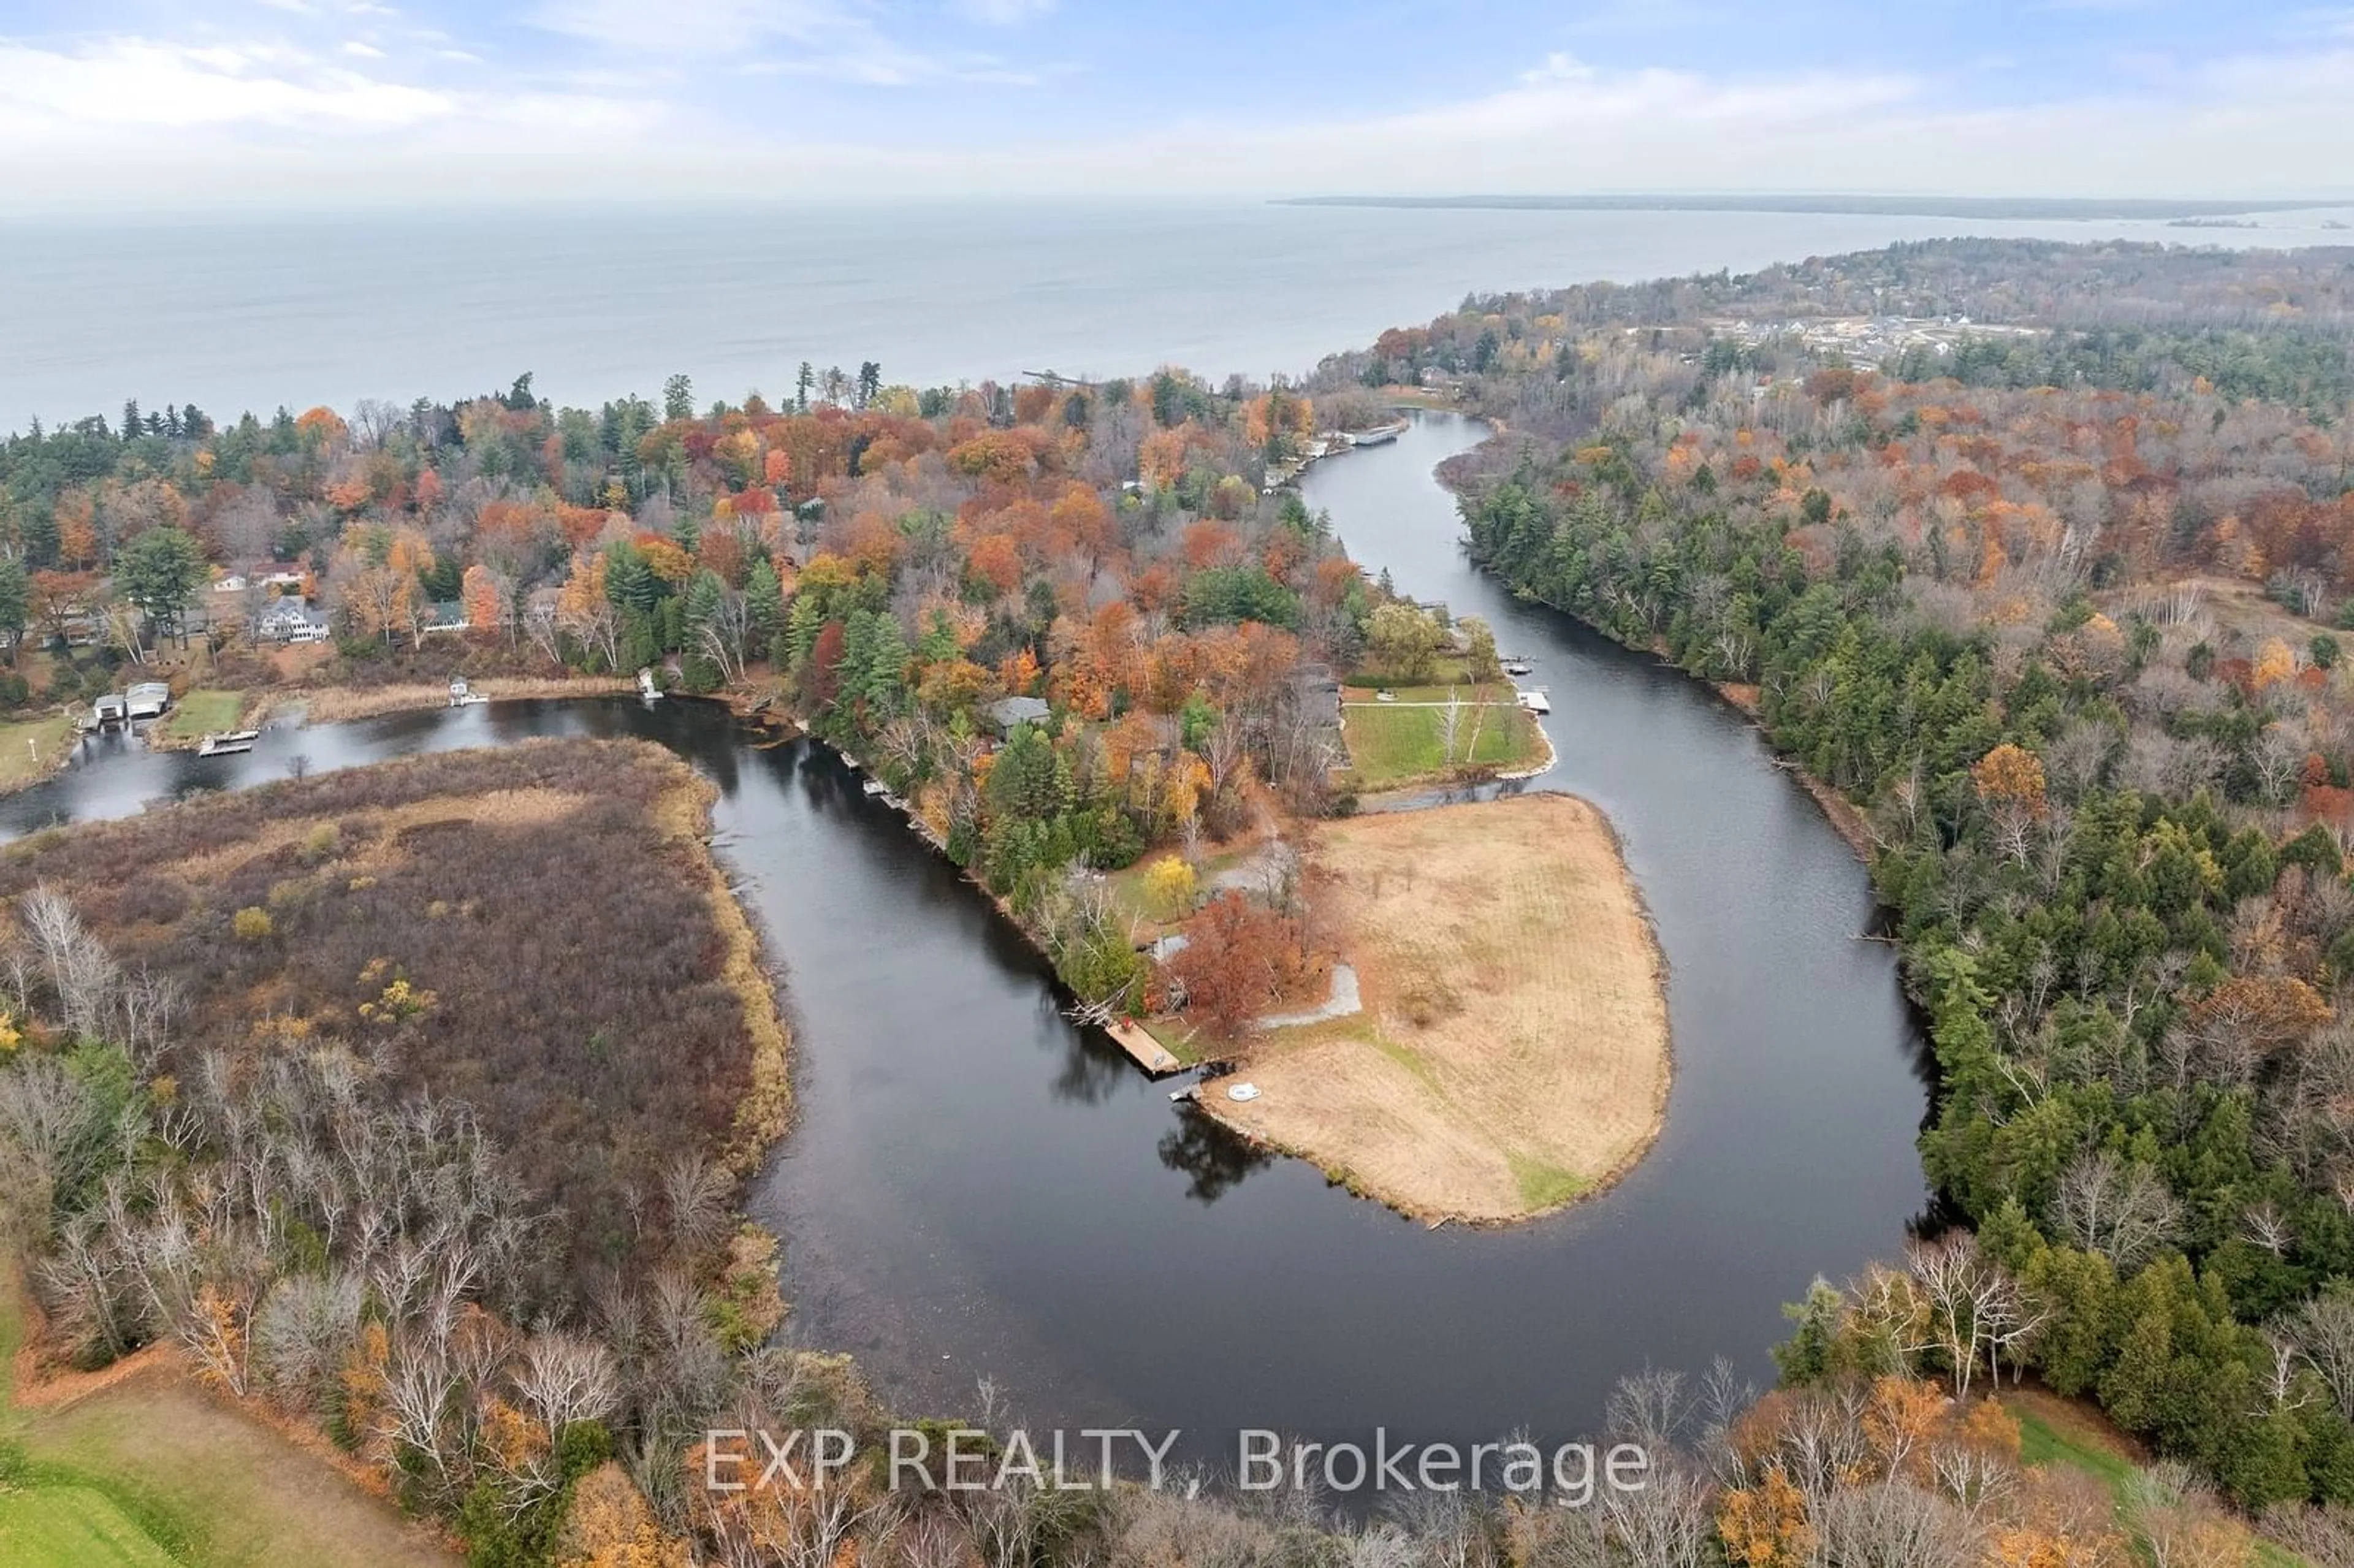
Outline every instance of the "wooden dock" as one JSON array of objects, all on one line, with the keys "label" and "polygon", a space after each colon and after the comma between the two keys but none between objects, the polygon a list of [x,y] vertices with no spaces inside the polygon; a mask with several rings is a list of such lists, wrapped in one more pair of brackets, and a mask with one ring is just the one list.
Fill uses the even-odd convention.
[{"label": "wooden dock", "polygon": [[1184,1065],[1142,1028],[1134,1022],[1123,1020],[1108,1026],[1108,1033],[1149,1075],[1161,1075],[1180,1070]]}]

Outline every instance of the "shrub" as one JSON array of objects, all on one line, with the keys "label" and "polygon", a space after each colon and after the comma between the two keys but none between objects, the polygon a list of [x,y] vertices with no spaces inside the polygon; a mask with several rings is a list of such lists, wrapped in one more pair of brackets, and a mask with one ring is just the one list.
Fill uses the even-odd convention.
[{"label": "shrub", "polygon": [[270,916],[262,907],[248,906],[238,910],[232,919],[232,929],[236,937],[242,941],[256,942],[265,939],[272,934],[273,925]]}]

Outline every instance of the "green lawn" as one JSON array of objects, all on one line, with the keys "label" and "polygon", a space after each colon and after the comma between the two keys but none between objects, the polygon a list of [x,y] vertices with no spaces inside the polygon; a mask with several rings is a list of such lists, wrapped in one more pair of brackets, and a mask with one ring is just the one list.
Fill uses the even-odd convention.
[{"label": "green lawn", "polygon": [[69,715],[58,715],[0,726],[0,790],[15,788],[46,778],[72,742],[74,725]]},{"label": "green lawn", "polygon": [[365,1495],[327,1464],[164,1369],[148,1369],[58,1409],[18,1409],[13,1400],[13,1359],[23,1331],[16,1281],[0,1270],[0,1564],[20,1568],[231,1568],[281,1563],[376,1568],[457,1568],[455,1560],[406,1529],[392,1505]]},{"label": "green lawn", "polygon": [[1163,1047],[1187,1065],[1197,1065],[1203,1058],[1195,1030],[1178,1016],[1140,1020],[1140,1026]]},{"label": "green lawn", "polygon": [[[1168,846],[1148,851],[1129,866],[1106,874],[1105,884],[1118,909],[1129,918],[1148,927],[1157,928],[1184,918],[1191,911],[1172,911],[1159,906],[1149,893],[1146,878],[1151,866],[1178,851]],[[1214,877],[1243,863],[1262,847],[1255,841],[1246,841],[1204,853],[1196,867],[1196,907],[1208,897]]]},{"label": "green lawn", "polygon": [[1387,689],[1402,692],[1410,687],[1434,687],[1442,689],[1469,681],[1469,662],[1461,655],[1442,655],[1434,659],[1428,672],[1418,680],[1411,680],[1401,672],[1384,671],[1373,666],[1363,667],[1343,676],[1341,683],[1348,688]]},{"label": "green lawn", "polygon": [[245,694],[239,691],[195,690],[178,700],[164,728],[167,737],[179,740],[198,740],[207,734],[235,730],[245,705]]},{"label": "green lawn", "polygon": [[175,1523],[144,1499],[63,1463],[47,1442],[27,1442],[29,1423],[14,1406],[14,1361],[23,1335],[23,1308],[13,1280],[0,1272],[0,1563],[29,1568],[67,1568],[186,1564],[187,1538]]},{"label": "green lawn", "polygon": [[[1343,708],[1343,737],[1361,789],[1380,789],[1443,777],[1449,768],[1443,742],[1444,708],[1401,704],[1350,705]],[[1534,719],[1515,705],[1491,702],[1480,725],[1476,748],[1470,744],[1475,714],[1468,702],[1460,714],[1455,765],[1474,764],[1506,768],[1527,765],[1542,755],[1542,741]]]},{"label": "green lawn", "polygon": [[[2021,1400],[2005,1399],[2002,1406],[2020,1425],[2021,1435],[2020,1460],[2029,1466],[2065,1465],[2094,1476],[2105,1483],[2122,1508],[2126,1499],[2125,1489],[2138,1468],[2127,1457],[2093,1436],[2066,1434]],[[2262,1568],[2312,1568],[2304,1559],[2268,1540],[2254,1540],[2254,1559]]]},{"label": "green lawn", "polygon": [[2032,1467],[2059,1463],[2086,1471],[2103,1479],[2115,1492],[2132,1476],[2135,1467],[2119,1453],[2062,1435],[2045,1417],[2014,1402],[2006,1402],[2005,1407],[2021,1427],[2021,1461]]},{"label": "green lawn", "polygon": [[176,1568],[182,1561],[171,1554],[99,1489],[65,1484],[35,1486],[27,1489],[0,1491],[0,1561],[22,1568]]}]

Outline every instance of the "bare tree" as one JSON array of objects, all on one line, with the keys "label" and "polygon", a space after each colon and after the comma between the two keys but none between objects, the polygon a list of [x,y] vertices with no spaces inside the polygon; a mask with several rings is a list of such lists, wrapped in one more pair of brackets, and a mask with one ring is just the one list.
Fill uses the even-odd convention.
[{"label": "bare tree", "polygon": [[1929,1347],[1941,1352],[1949,1362],[1956,1398],[1967,1398],[1977,1368],[1983,1360],[1999,1374],[2000,1356],[2013,1351],[2039,1326],[2040,1319],[2026,1308],[2015,1281],[2005,1269],[1980,1252],[1974,1234],[1958,1232],[1934,1243],[1914,1245],[1906,1250],[1911,1275],[1920,1286],[1925,1305]]},{"label": "bare tree", "polygon": [[663,1169],[663,1187],[673,1235],[678,1244],[697,1251],[715,1245],[733,1224],[730,1204],[734,1184],[728,1173],[696,1151],[679,1154]]},{"label": "bare tree", "polygon": [[2342,1416],[2354,1421],[2354,1288],[2339,1286],[2307,1299],[2277,1321],[2274,1331],[2294,1348],[2319,1378]]},{"label": "bare tree", "polygon": [[259,1381],[288,1410],[310,1410],[331,1386],[357,1332],[365,1296],[361,1279],[346,1271],[332,1268],[324,1274],[286,1275],[271,1287],[252,1317],[252,1357]]},{"label": "bare tree", "polygon": [[1870,1564],[1873,1568],[1958,1568],[1979,1562],[1980,1532],[1964,1514],[1945,1499],[1903,1480],[1890,1479],[1834,1489],[1816,1511],[1819,1550],[1824,1562],[1836,1564]]},{"label": "bare tree", "polygon": [[594,1340],[558,1331],[533,1335],[525,1344],[520,1365],[514,1375],[514,1385],[525,1408],[536,1418],[552,1440],[578,1421],[604,1419],[620,1405],[620,1376],[610,1351]]},{"label": "bare tree", "polygon": [[2336,1504],[2326,1506],[2277,1505],[2265,1514],[2264,1521],[2267,1533],[2314,1564],[2354,1563],[2354,1507]]},{"label": "bare tree", "polygon": [[1615,1441],[1633,1444],[1649,1451],[1665,1452],[1674,1446],[1690,1414],[1690,1404],[1684,1393],[1682,1374],[1670,1370],[1649,1368],[1622,1378],[1614,1385],[1605,1405],[1604,1430]]},{"label": "bare tree", "polygon": [[111,1141],[113,1127],[94,1090],[53,1055],[31,1055],[0,1075],[0,1207],[31,1241],[39,1242],[50,1234],[58,1193],[80,1188],[100,1166]]},{"label": "bare tree", "polygon": [[349,428],[355,446],[366,450],[377,448],[402,424],[404,414],[398,407],[382,399],[364,397],[355,402]]},{"label": "bare tree", "polygon": [[1602,1494],[1599,1510],[1622,1556],[1611,1560],[1628,1568],[1702,1568],[1718,1561],[1715,1525],[1709,1492],[1703,1482],[1679,1467],[1655,1470],[1641,1489],[1609,1488]]},{"label": "bare tree", "polygon": [[121,979],[120,969],[100,942],[85,930],[66,896],[43,883],[23,899],[20,908],[21,920],[39,952],[67,1029],[85,1038],[103,1038],[106,1017]]},{"label": "bare tree", "polygon": [[2182,1208],[2160,1176],[2147,1165],[2103,1150],[2081,1155],[2062,1173],[2050,1217],[2054,1228],[2073,1245],[2105,1256],[2122,1275],[2147,1258],[2179,1234]]}]

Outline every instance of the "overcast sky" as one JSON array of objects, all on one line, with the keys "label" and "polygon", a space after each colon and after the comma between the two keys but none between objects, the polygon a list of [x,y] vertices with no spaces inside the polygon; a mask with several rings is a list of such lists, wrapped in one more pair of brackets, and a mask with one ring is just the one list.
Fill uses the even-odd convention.
[{"label": "overcast sky", "polygon": [[834,197],[1776,191],[2276,196],[2354,195],[2354,9],[2184,0],[0,0],[0,215],[56,205],[360,207],[526,200]]}]

